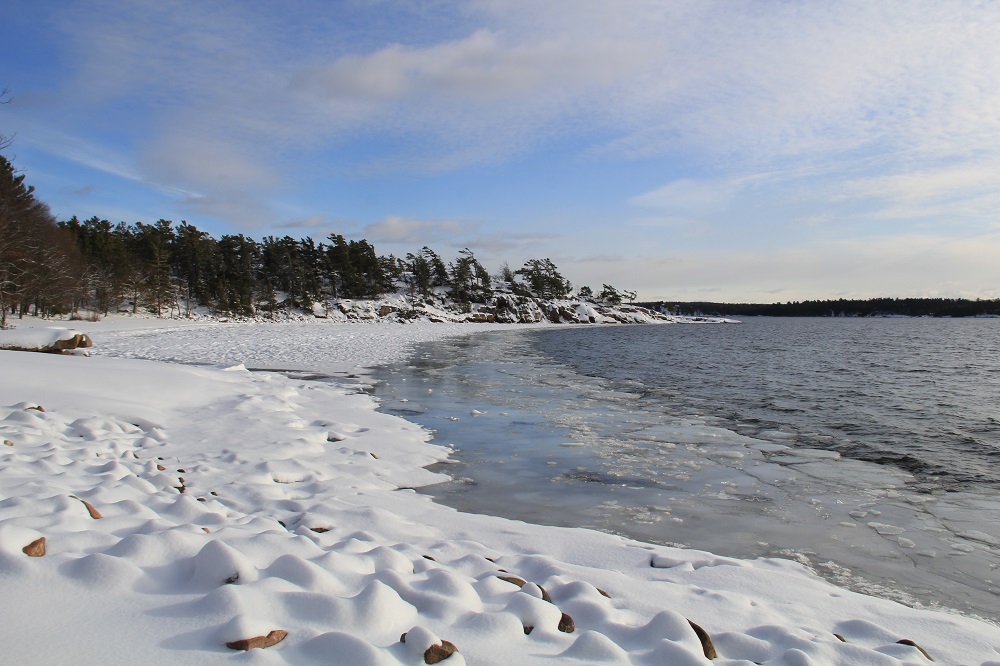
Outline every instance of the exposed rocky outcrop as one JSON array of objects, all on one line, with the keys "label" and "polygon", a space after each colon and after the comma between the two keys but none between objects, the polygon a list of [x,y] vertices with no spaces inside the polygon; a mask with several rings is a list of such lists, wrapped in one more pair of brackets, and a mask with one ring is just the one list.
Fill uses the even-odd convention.
[{"label": "exposed rocky outcrop", "polygon": [[594,298],[547,300],[519,294],[500,292],[493,295],[487,303],[459,304],[452,301],[443,294],[424,298],[412,298],[396,295],[377,301],[343,300],[334,303],[329,310],[324,308],[324,317],[350,321],[383,320],[403,322],[421,320],[437,323],[485,323],[528,324],[551,323],[586,324],[692,323],[716,323],[705,318],[692,318],[673,316],[635,305],[606,303]]}]

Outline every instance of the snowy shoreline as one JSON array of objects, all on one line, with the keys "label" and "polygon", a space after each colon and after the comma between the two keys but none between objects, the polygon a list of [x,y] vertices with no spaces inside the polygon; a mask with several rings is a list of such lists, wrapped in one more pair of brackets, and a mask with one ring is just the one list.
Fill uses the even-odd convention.
[{"label": "snowy shoreline", "polygon": [[[709,664],[692,621],[705,629],[719,654],[715,664],[928,664],[918,648],[897,641],[913,640],[939,663],[1000,665],[1000,630],[984,621],[919,609],[838,589],[790,560],[745,561],[642,543],[583,529],[555,528],[456,512],[408,489],[441,478],[423,468],[449,454],[416,425],[375,411],[375,401],[352,386],[315,382],[240,367],[277,367],[342,374],[405,356],[415,342],[496,329],[498,325],[286,324],[167,325],[123,320],[78,326],[96,340],[93,358],[0,351],[0,436],[12,444],[0,448],[0,575],[8,602],[0,610],[6,654],[13,660],[41,663],[219,663],[238,654],[255,663],[420,664],[431,645],[445,639],[459,648],[443,664],[545,663]],[[225,644],[278,630],[288,636],[274,647],[239,654]],[[44,535],[46,556],[31,559],[21,549]],[[175,362],[217,364],[199,368]]]}]

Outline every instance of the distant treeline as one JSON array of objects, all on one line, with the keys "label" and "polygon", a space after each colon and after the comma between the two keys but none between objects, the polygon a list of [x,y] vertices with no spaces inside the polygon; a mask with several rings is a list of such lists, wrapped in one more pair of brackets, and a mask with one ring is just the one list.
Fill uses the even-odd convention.
[{"label": "distant treeline", "polygon": [[696,314],[713,315],[794,317],[833,317],[837,316],[856,317],[905,316],[920,317],[970,317],[980,315],[1000,315],[1000,299],[986,300],[949,299],[943,298],[877,298],[864,300],[813,300],[766,304],[750,304],[703,302],[647,303],[642,305],[654,308],[663,307],[676,314],[692,315]]}]

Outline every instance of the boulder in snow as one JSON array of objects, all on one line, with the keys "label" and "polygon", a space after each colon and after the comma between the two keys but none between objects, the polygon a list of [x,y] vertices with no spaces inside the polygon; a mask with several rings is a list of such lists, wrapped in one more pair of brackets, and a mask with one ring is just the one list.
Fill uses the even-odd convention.
[{"label": "boulder in snow", "polygon": [[93,346],[93,342],[86,334],[70,329],[58,327],[0,331],[0,350],[45,352],[50,353],[65,353],[80,348],[88,348]]}]

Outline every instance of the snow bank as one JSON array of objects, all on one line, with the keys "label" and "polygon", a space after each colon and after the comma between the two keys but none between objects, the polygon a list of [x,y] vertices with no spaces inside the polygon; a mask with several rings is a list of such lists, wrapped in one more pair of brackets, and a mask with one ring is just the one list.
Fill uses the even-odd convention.
[{"label": "snow bank", "polygon": [[[247,639],[283,640],[244,655],[256,664],[422,664],[448,653],[446,641],[458,648],[442,664],[606,663],[611,664],[927,664],[922,648],[939,664],[1000,664],[1000,630],[981,621],[903,606],[838,589],[790,560],[742,561],[701,552],[649,545],[587,530],[554,528],[456,512],[408,489],[440,479],[422,467],[445,458],[448,451],[427,441],[429,434],[410,423],[375,411],[372,399],[354,388],[231,367],[189,367],[129,359],[61,357],[0,352],[0,579],[4,592],[0,613],[5,658],[17,663],[228,663]],[[119,353],[176,345],[167,353],[204,358],[221,327],[104,336]],[[345,326],[327,359],[342,354],[347,366],[368,352],[351,351],[350,334],[373,333],[379,327]],[[403,353],[402,342],[385,354]]]},{"label": "snow bank", "polygon": [[71,350],[80,347],[88,347],[92,345],[88,336],[78,331],[60,327],[44,327],[42,328],[29,328],[17,330],[0,330],[0,349],[32,351],[50,351]]}]

